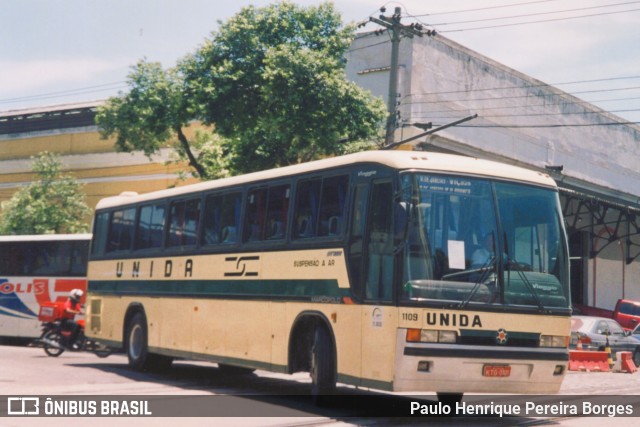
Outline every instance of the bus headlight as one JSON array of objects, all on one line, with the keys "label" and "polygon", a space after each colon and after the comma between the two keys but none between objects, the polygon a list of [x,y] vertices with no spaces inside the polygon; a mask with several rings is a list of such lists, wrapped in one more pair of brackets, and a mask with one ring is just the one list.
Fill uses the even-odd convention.
[{"label": "bus headlight", "polygon": [[406,338],[406,342],[419,342],[442,343],[455,343],[457,340],[457,333],[454,331],[444,331],[425,329],[407,329]]},{"label": "bus headlight", "polygon": [[456,343],[457,337],[457,333],[454,331],[440,331],[439,338],[439,342],[444,343]]},{"label": "bus headlight", "polygon": [[540,336],[539,346],[542,347],[567,348],[568,337],[564,336],[544,335]]}]

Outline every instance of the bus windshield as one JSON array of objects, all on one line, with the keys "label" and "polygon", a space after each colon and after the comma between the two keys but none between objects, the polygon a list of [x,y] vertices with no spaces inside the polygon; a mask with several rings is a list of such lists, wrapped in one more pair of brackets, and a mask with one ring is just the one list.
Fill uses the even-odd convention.
[{"label": "bus windshield", "polygon": [[551,189],[516,183],[458,176],[437,175],[421,173],[406,173],[401,176],[402,188],[397,225],[401,243],[397,249],[402,251],[402,278],[400,296],[401,302],[421,303],[463,307],[471,305],[501,305],[531,307],[539,311],[570,307],[569,278],[566,266],[567,248],[557,193]]}]

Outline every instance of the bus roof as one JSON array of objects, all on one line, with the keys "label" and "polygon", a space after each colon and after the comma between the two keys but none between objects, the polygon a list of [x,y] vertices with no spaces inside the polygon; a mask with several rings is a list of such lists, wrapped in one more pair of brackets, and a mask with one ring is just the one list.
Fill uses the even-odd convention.
[{"label": "bus roof", "polygon": [[555,188],[556,184],[547,174],[503,163],[475,158],[449,154],[414,151],[376,151],[362,152],[283,167],[200,183],[142,194],[125,192],[118,196],[109,197],[101,200],[97,205],[96,209],[106,208],[124,204],[140,202],[225,187],[272,179],[344,166],[354,166],[360,164],[377,164],[387,166],[399,170],[411,170],[472,175],[497,178],[535,184]]},{"label": "bus roof", "polygon": [[29,235],[0,235],[0,242],[18,242],[41,241],[53,241],[76,240],[90,240],[92,236],[90,233],[80,233],[76,234],[51,234]]}]

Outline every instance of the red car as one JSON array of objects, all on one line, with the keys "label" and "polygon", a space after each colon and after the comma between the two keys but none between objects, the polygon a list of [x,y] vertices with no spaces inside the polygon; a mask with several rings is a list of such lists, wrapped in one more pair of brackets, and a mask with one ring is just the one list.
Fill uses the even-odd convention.
[{"label": "red car", "polygon": [[640,322],[640,302],[636,301],[619,299],[617,303],[614,312],[614,319],[618,321],[622,327],[629,330],[633,330]]}]

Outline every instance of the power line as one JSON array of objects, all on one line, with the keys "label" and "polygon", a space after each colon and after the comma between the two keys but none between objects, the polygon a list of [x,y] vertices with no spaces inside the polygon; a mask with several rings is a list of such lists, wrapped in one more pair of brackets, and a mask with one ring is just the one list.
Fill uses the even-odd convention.
[{"label": "power line", "polygon": [[[421,104],[429,104],[453,102],[464,102],[487,101],[500,101],[506,99],[510,99],[529,98],[533,96],[530,93],[525,95],[501,96],[482,98],[471,98],[461,99],[443,100],[405,102],[404,105]],[[568,95],[607,92],[623,91],[635,89],[640,89],[640,86],[635,86],[631,87],[609,89],[590,90],[567,93]],[[428,96],[432,94],[412,94],[405,97],[413,96]],[[548,94],[548,96],[562,96],[562,94]],[[567,100],[569,104],[573,101]],[[465,93],[456,91],[455,93]]]},{"label": "power line", "polygon": [[[515,105],[506,105],[495,107],[481,107],[476,109],[481,111],[500,110],[510,109],[508,110],[518,109],[544,107],[564,104],[566,103],[547,103],[543,104]],[[573,105],[592,104],[596,102],[605,102],[633,100],[638,100],[640,97],[633,97],[629,98],[619,98],[611,100],[587,101],[572,102]],[[425,112],[429,114],[452,113],[461,112],[459,113],[467,112],[471,109],[468,108],[464,108],[460,109],[437,110]],[[629,110],[604,110],[610,113],[630,111],[640,111],[640,109],[633,109]],[[568,114],[582,114],[580,113],[565,113]],[[563,113],[555,113],[559,115]],[[404,105],[410,105],[409,103]]]},{"label": "power line", "polygon": [[558,0],[539,0],[537,1],[530,1],[526,2],[503,5],[478,8],[452,11],[444,12],[439,12],[427,14],[412,16],[415,17],[421,17],[442,15],[481,11],[496,9],[508,8],[513,7],[533,4],[553,2]]},{"label": "power line", "polygon": [[386,40],[384,41],[369,45],[351,49],[346,52],[349,53],[357,51],[366,49],[384,44],[390,43],[392,41],[388,40]]},{"label": "power line", "polygon": [[[502,86],[486,88],[481,88],[460,90],[456,90],[435,92],[431,92],[424,95],[438,95],[462,93],[466,93],[490,91],[503,90],[538,88],[553,88],[557,86],[575,84],[579,84],[603,82],[611,81],[640,79],[640,76],[626,76],[622,77],[614,77],[584,80],[553,83],[526,84],[517,86]],[[632,87],[630,88],[621,88],[624,89],[634,89],[638,87]],[[410,95],[409,96],[422,96],[419,94]],[[576,94],[581,92],[572,92]]]},{"label": "power line", "polygon": [[624,122],[609,122],[603,123],[581,124],[552,124],[544,125],[546,124],[532,125],[465,125],[460,125],[457,127],[478,128],[554,128],[587,127],[609,126],[632,125],[639,125],[640,122],[636,121],[626,121]]},{"label": "power line", "polygon": [[[581,116],[589,114],[603,114],[603,111],[585,111],[581,112],[553,113],[539,113],[517,114],[504,114],[484,115],[480,116],[485,119],[506,118],[542,117],[546,117],[579,115]],[[421,118],[438,119],[442,120],[447,119],[447,120],[452,119],[452,116],[444,116],[434,117],[432,114],[436,112],[426,112],[423,114],[412,115],[412,118]],[[607,113],[632,112],[638,112],[640,109],[623,109],[621,110],[617,110],[607,111]],[[442,111],[446,114],[450,112]]]},{"label": "power line", "polygon": [[126,88],[125,82],[113,82],[87,87],[46,93],[12,98],[0,99],[0,104],[5,104],[44,99],[77,95],[81,95],[109,90],[120,89]]},{"label": "power line", "polygon": [[632,1],[613,4],[585,7],[580,8],[568,9],[544,12],[540,12],[508,16],[461,21],[437,23],[431,23],[432,26],[441,26],[463,24],[494,21],[501,20],[540,16],[579,11],[583,11],[597,9],[608,8],[620,6],[640,3],[640,1]]},{"label": "power line", "polygon": [[610,12],[606,12],[595,14],[584,15],[567,17],[559,18],[555,18],[544,20],[531,21],[515,23],[478,27],[474,27],[459,29],[439,31],[437,32],[443,33],[447,33],[469,31],[478,30],[499,28],[516,26],[542,23],[576,19],[610,15],[623,13],[627,13],[640,11],[640,8],[636,9],[632,9],[621,11]]}]

